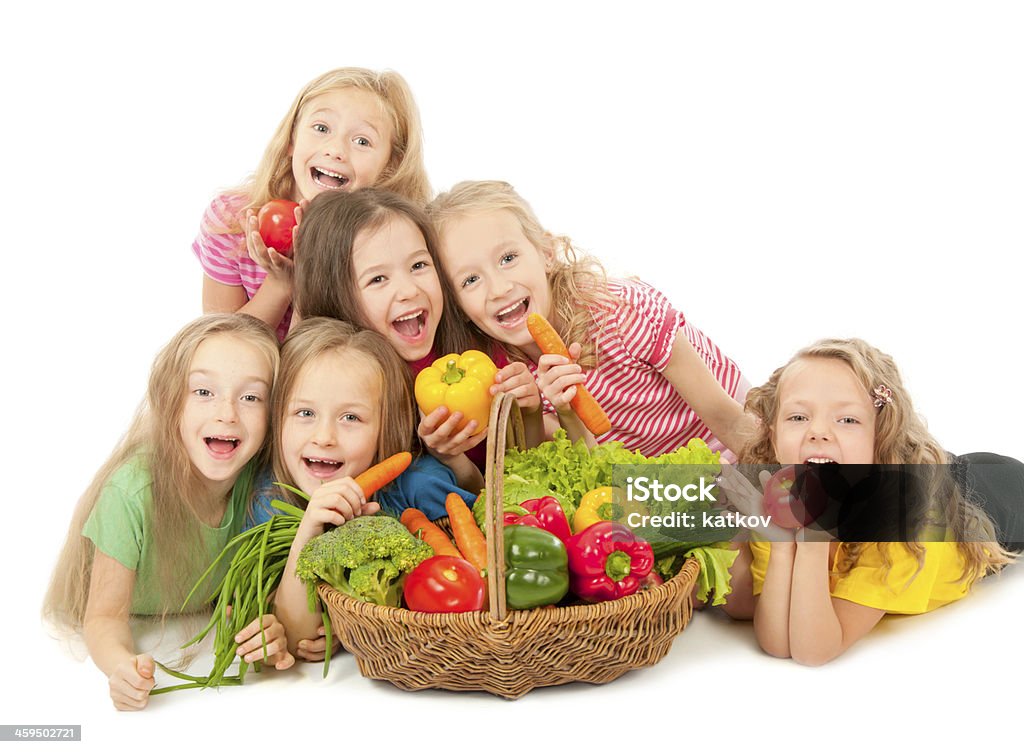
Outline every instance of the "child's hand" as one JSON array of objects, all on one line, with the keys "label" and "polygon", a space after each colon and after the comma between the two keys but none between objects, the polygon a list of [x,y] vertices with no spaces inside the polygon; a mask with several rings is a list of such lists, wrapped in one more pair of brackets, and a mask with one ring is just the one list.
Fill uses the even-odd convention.
[{"label": "child's hand", "polygon": [[329,524],[338,526],[360,515],[373,515],[381,509],[377,502],[367,502],[362,490],[352,477],[343,477],[326,483],[314,491],[308,503],[300,525],[300,531],[305,541],[324,532],[324,526]]},{"label": "child's hand", "polygon": [[[293,260],[265,245],[259,232],[257,216],[254,210],[250,209],[246,214],[246,221],[247,229],[246,236],[247,250],[250,258],[267,272],[268,277],[280,282],[291,284],[294,266]],[[295,210],[296,220],[300,219],[302,210],[301,206]]]},{"label": "child's hand", "polygon": [[[324,627],[322,625],[318,627],[318,639],[303,640],[299,641],[297,651],[298,656],[302,659],[309,662],[314,662],[323,661],[326,656],[326,640]],[[332,655],[336,653],[340,648],[340,642],[336,634],[334,635],[331,650]]]},{"label": "child's hand", "polygon": [[140,654],[131,657],[115,667],[108,679],[111,699],[118,710],[127,711],[135,711],[143,709],[148,704],[149,694],[155,684],[154,676],[155,666],[152,656],[147,654]]},{"label": "child's hand", "polygon": [[499,393],[510,393],[516,398],[519,408],[525,413],[533,413],[541,406],[540,393],[537,383],[528,367],[523,362],[512,362],[500,370],[495,377],[495,384],[490,387],[490,393],[493,397]]},{"label": "child's hand", "polygon": [[[772,475],[767,471],[760,471],[759,480],[762,490],[758,489],[746,479],[738,469],[730,465],[722,465],[717,485],[726,493],[726,502],[741,514],[750,517],[764,516],[764,494],[763,489],[768,483]],[[751,531],[756,532],[767,540],[774,542],[794,541],[794,532],[774,525],[763,527],[750,527]]]},{"label": "child's hand", "polygon": [[[260,634],[260,618],[256,619],[240,631],[234,638],[238,646],[236,653],[247,663],[263,662],[267,666],[271,666],[279,670],[290,668],[296,660],[288,651],[284,625],[272,614],[262,615],[263,630]],[[266,642],[266,659],[264,659],[264,638]]]},{"label": "child's hand", "polygon": [[422,418],[417,430],[419,436],[432,454],[443,462],[464,453],[485,439],[486,431],[473,436],[479,426],[476,420],[472,420],[459,432],[457,428],[463,417],[462,413],[457,411],[449,415],[447,407],[441,406],[428,415]]},{"label": "child's hand", "polygon": [[569,345],[570,358],[553,354],[542,355],[538,361],[537,386],[550,403],[561,413],[568,411],[570,402],[577,393],[576,385],[582,385],[585,381],[585,376],[580,366],[575,363],[583,349],[577,342]]}]

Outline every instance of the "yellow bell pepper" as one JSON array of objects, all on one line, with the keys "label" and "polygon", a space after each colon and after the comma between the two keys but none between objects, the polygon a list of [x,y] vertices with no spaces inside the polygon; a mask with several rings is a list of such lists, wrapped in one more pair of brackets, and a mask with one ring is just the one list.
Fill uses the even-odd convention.
[{"label": "yellow bell pepper", "polygon": [[577,533],[598,522],[614,520],[616,511],[613,506],[613,497],[614,489],[609,486],[603,486],[587,492],[581,499],[573,520],[573,531]]},{"label": "yellow bell pepper", "polygon": [[461,354],[450,354],[436,360],[417,375],[414,392],[417,403],[422,411],[428,415],[441,406],[446,406],[451,413],[458,411],[464,415],[457,429],[462,430],[474,418],[478,424],[475,435],[487,431],[492,396],[489,391],[498,370],[492,360],[485,354],[476,350],[469,350]]}]

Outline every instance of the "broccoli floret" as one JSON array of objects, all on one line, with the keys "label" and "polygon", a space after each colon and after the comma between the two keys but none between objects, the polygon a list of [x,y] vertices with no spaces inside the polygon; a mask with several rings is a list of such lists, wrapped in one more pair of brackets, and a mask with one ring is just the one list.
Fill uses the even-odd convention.
[{"label": "broccoli floret", "polygon": [[401,589],[405,574],[434,553],[429,545],[413,536],[398,520],[385,516],[363,516],[352,520],[311,540],[302,550],[296,564],[296,575],[309,587],[311,607],[315,598],[316,583],[320,578],[339,591],[355,598],[382,605],[399,606],[401,598]]}]

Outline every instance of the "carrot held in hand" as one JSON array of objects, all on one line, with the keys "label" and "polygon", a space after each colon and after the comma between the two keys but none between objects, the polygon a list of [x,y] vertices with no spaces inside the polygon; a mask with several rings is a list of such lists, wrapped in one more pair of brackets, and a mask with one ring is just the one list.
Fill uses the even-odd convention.
[{"label": "carrot held in hand", "polygon": [[487,564],[487,549],[486,540],[483,533],[477,525],[472,512],[458,493],[448,493],[445,506],[456,544],[461,552],[463,557],[481,572],[486,574]]},{"label": "carrot held in hand", "polygon": [[357,476],[354,480],[362,490],[368,501],[374,494],[396,478],[408,468],[412,460],[411,452],[400,452],[373,466]]},{"label": "carrot held in hand", "polygon": [[401,513],[400,522],[416,537],[421,539],[433,549],[435,555],[441,555],[452,556],[461,558],[462,554],[439,527],[430,521],[421,510],[413,508],[408,508]]},{"label": "carrot held in hand", "polygon": [[[583,384],[576,385],[577,391],[570,403],[573,410],[586,427],[595,437],[608,432],[612,427],[607,415]],[[569,358],[569,352],[558,333],[542,315],[532,312],[527,318],[527,327],[533,339],[544,354],[554,354]]]}]

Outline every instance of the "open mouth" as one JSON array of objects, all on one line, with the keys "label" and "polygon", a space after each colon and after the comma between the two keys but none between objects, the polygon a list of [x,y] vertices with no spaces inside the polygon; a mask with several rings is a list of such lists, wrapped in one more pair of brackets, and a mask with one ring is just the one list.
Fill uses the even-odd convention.
[{"label": "open mouth", "polygon": [[234,437],[220,436],[213,436],[204,438],[206,444],[211,453],[216,457],[227,457],[233,454],[240,444],[240,440]]},{"label": "open mouth", "polygon": [[422,336],[425,330],[427,318],[427,314],[425,310],[417,311],[398,318],[391,323],[391,325],[399,335],[408,340],[417,340]]},{"label": "open mouth", "polygon": [[346,176],[342,174],[316,167],[312,167],[310,171],[313,182],[324,189],[334,190],[342,188],[350,183],[350,179]]},{"label": "open mouth", "polygon": [[528,310],[530,299],[526,297],[514,304],[497,312],[495,317],[499,324],[505,327],[510,327],[519,325],[526,316]]},{"label": "open mouth", "polygon": [[331,477],[339,471],[343,466],[343,462],[324,458],[312,457],[303,457],[302,461],[306,468],[312,476],[322,479]]},{"label": "open mouth", "polygon": [[838,463],[834,460],[826,457],[812,457],[805,460],[804,463],[807,464],[823,465],[824,464],[834,464]]}]

